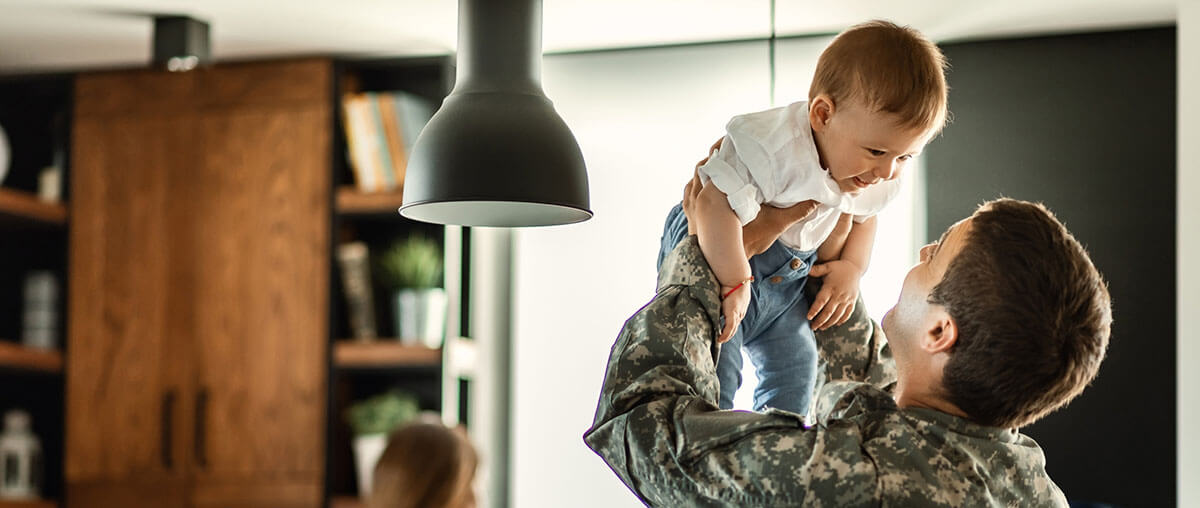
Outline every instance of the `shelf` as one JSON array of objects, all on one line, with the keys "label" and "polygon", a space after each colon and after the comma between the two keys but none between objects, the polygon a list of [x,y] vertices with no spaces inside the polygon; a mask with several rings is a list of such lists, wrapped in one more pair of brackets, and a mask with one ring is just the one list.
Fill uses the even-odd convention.
[{"label": "shelf", "polygon": [[[7,341],[0,341],[0,367],[18,368],[57,373],[62,371],[63,361],[61,352],[52,350],[48,351],[30,348]],[[3,504],[0,508],[5,508]]]},{"label": "shelf", "polygon": [[[57,503],[50,500],[31,500],[27,501],[7,500],[0,500],[0,508],[57,508]],[[352,505],[345,505],[344,508],[352,508]]]},{"label": "shelf", "polygon": [[67,217],[67,207],[61,203],[49,203],[41,201],[34,194],[24,191],[4,188],[0,188],[0,217],[8,221],[13,219],[55,225],[62,225],[66,223]]},{"label": "shelf", "polygon": [[[329,504],[329,508],[366,508],[366,502],[357,497],[351,496],[331,496]],[[1,504],[0,508],[4,508]]]},{"label": "shelf", "polygon": [[403,198],[401,188],[391,192],[365,193],[358,191],[354,186],[342,186],[337,189],[336,198],[336,209],[339,214],[353,215],[398,214],[398,209],[401,205]]},{"label": "shelf", "polygon": [[403,344],[395,339],[382,338],[372,341],[340,340],[335,344],[334,358],[336,366],[340,368],[385,368],[408,367],[433,367],[441,364],[442,352],[441,348],[429,348],[424,346]]}]

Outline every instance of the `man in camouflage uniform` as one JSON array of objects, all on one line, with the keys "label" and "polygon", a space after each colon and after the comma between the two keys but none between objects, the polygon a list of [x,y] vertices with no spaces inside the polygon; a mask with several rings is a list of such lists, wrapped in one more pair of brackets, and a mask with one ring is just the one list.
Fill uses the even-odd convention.
[{"label": "man in camouflage uniform", "polygon": [[[1068,402],[1094,377],[1107,345],[1111,315],[1106,287],[1079,243],[1042,206],[1008,199],[985,204],[971,217],[951,227],[939,242],[921,249],[921,261],[907,275],[899,302],[884,319],[882,327],[868,318],[860,301],[846,324],[817,333],[823,376],[812,419],[774,409],[763,413],[717,410],[718,385],[713,359],[718,358],[721,302],[716,281],[694,235],[681,242],[662,265],[656,297],[626,322],[611,352],[594,423],[583,437],[642,502],[652,506],[1067,506],[1064,495],[1047,475],[1041,448],[1016,430]],[[693,223],[703,229],[705,211],[721,202],[701,199]]]}]

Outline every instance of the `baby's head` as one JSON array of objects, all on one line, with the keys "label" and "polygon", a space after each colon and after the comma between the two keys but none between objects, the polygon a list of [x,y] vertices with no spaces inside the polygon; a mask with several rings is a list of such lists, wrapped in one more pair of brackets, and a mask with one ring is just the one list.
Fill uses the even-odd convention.
[{"label": "baby's head", "polygon": [[944,74],[945,60],[939,48],[916,30],[884,21],[872,21],[851,27],[836,37],[820,56],[809,94],[809,118],[823,167],[827,168],[843,192],[856,193],[873,184],[897,178],[905,166],[945,124],[947,115],[947,87]]}]

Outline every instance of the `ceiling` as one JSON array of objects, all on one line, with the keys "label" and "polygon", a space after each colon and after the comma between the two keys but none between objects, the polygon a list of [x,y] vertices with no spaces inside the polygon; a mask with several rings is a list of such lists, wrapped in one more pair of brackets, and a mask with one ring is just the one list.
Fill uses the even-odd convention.
[{"label": "ceiling", "polygon": [[[327,54],[395,56],[445,54],[455,48],[457,2],[450,0],[193,0],[0,0],[0,73],[35,72],[103,67],[125,67],[145,64],[150,59],[151,14],[185,14],[210,22],[214,57],[218,60],[290,55]],[[859,21],[882,18],[914,26],[938,41],[1123,28],[1175,23],[1177,0],[860,0],[848,1],[776,0],[776,32],[781,36],[836,32]],[[555,52],[759,38],[770,35],[770,0],[544,0],[544,51]]]}]

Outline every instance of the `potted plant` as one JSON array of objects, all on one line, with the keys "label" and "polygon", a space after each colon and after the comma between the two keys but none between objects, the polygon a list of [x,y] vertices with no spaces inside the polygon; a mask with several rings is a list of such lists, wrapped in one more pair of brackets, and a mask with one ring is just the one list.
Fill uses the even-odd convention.
[{"label": "potted plant", "polygon": [[416,398],[411,394],[400,391],[391,391],[354,403],[346,410],[345,417],[354,432],[353,448],[359,483],[359,493],[361,497],[367,497],[371,490],[374,468],[386,446],[388,433],[416,417],[420,410]]},{"label": "potted plant", "polygon": [[446,294],[441,286],[443,261],[439,244],[421,235],[412,235],[405,239],[397,242],[382,253],[378,262],[378,269],[383,282],[393,293],[393,307],[396,324],[396,332],[403,341],[419,342],[429,347],[440,347],[443,339],[446,315]]}]

